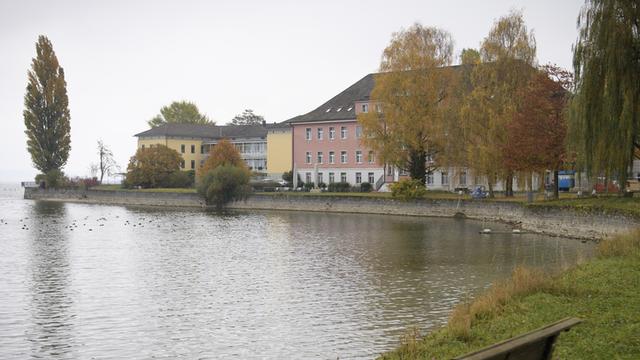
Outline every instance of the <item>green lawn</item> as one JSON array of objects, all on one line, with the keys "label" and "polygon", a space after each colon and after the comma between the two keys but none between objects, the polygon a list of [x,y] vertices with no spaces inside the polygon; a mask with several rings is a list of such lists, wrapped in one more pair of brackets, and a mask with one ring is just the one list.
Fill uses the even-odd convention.
[{"label": "green lawn", "polygon": [[530,206],[548,206],[574,209],[588,211],[608,211],[636,216],[640,216],[640,198],[636,197],[632,198],[627,198],[616,196],[601,196],[603,197],[591,198],[580,198],[553,200],[536,202]]},{"label": "green lawn", "polygon": [[[380,359],[449,359],[535,329],[566,317],[577,317],[585,320],[570,331],[560,334],[553,358],[568,359],[640,359],[640,274],[640,230],[601,243],[598,250],[599,256],[559,275],[548,277],[543,281],[506,297],[495,296],[506,288],[498,284],[470,304],[458,306],[454,311],[448,325],[421,338],[408,336],[403,344],[393,351],[383,355]],[[462,332],[460,319],[467,319]]]}]

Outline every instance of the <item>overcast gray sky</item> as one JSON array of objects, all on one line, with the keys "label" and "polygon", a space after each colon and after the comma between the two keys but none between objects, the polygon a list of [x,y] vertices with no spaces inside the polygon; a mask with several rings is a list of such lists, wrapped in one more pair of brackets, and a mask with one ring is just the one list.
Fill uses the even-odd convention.
[{"label": "overcast gray sky", "polygon": [[272,122],[279,122],[313,109],[365,75],[378,69],[381,53],[393,33],[416,22],[449,30],[456,42],[456,55],[465,47],[477,48],[496,19],[514,9],[522,10],[527,26],[536,33],[539,63],[552,62],[571,70],[571,48],[577,36],[576,21],[583,0],[489,1],[374,0],[370,1],[157,1],[63,1],[0,0],[0,181],[31,180],[36,173],[26,150],[22,112],[26,80],[38,35],[43,34],[50,39],[66,75],[71,115],[72,150],[65,172],[70,175],[88,175],[90,163],[95,162],[96,142],[100,138],[111,147],[119,164],[125,169],[129,157],[135,152],[135,133],[146,130],[146,121],[158,113],[160,108],[176,100],[191,100],[220,125],[248,107]]}]

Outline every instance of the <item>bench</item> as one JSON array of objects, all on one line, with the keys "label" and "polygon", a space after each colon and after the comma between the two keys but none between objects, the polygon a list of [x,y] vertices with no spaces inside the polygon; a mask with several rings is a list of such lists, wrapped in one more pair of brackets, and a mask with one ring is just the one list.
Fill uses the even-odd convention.
[{"label": "bench", "polygon": [[454,358],[454,360],[496,360],[500,359],[521,360],[546,360],[551,359],[554,344],[559,334],[563,331],[567,331],[572,327],[582,322],[582,320],[577,318],[567,318],[538,329],[489,346],[474,352]]}]

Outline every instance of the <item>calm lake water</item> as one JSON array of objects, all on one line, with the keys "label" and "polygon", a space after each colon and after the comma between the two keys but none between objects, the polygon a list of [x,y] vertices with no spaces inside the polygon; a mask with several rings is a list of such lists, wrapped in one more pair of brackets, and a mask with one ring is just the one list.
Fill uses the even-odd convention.
[{"label": "calm lake water", "polygon": [[[22,200],[22,188],[0,184],[0,359],[57,358],[143,359],[154,358],[302,359],[371,358],[396,346],[400,335],[411,325],[426,330],[444,323],[453,304],[507,275],[518,264],[538,265],[549,269],[568,266],[592,253],[593,244],[536,235],[478,235],[483,223],[465,220],[293,212],[267,212],[220,214],[194,209],[163,209],[62,203]],[[494,230],[509,230],[504,225],[490,224]]]}]

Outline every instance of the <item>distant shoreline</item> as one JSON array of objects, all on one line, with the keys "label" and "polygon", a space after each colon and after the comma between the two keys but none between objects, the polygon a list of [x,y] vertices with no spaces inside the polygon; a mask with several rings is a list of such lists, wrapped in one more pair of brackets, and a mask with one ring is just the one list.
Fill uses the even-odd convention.
[{"label": "distant shoreline", "polygon": [[[253,194],[245,200],[229,204],[228,209],[255,210],[272,210],[397,215],[431,217],[458,217],[509,224],[515,228],[530,232],[562,237],[597,241],[610,236],[629,231],[640,226],[640,217],[609,210],[597,209],[577,209],[555,206],[536,205],[532,206],[511,202],[497,202],[443,199],[430,199],[403,201],[387,197],[375,197],[340,195],[304,195],[282,194]],[[191,192],[149,192],[118,190],[77,190],[25,188],[24,199],[102,204],[177,207],[206,207],[204,201],[198,194]]]}]

